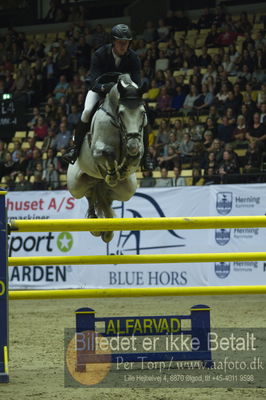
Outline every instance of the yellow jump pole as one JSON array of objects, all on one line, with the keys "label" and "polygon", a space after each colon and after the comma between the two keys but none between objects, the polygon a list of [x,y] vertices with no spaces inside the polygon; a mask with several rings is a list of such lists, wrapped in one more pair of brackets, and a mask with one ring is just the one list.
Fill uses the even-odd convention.
[{"label": "yellow jump pole", "polygon": [[21,257],[10,257],[8,260],[8,266],[19,266],[46,265],[44,266],[53,265],[77,265],[120,264],[139,264],[162,263],[188,263],[207,262],[230,261],[266,261],[266,252],[247,252],[245,253],[216,253],[174,254],[167,254],[159,255],[155,254],[141,255],[123,255],[95,256],[43,256]]},{"label": "yellow jump pole", "polygon": [[151,288],[109,289],[87,289],[53,290],[15,291],[9,291],[9,299],[14,300],[52,299],[75,298],[100,298],[123,297],[128,297],[171,296],[218,295],[233,295],[256,294],[266,294],[266,285],[259,286],[225,286],[195,287]]},{"label": "yellow jump pole", "polygon": [[47,220],[12,220],[10,227],[10,231],[29,232],[50,232],[73,231],[118,231],[122,230],[126,231],[131,230],[155,230],[194,229],[230,228],[265,227],[266,227],[266,216],[230,216],[228,217],[187,217],[137,218],[94,219],[77,219],[55,220],[51,219]]}]

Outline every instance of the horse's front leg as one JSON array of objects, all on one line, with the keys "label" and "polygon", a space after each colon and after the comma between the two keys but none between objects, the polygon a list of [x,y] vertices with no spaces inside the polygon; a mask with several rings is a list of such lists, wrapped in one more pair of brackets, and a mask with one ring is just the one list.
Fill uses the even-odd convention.
[{"label": "horse's front leg", "polygon": [[[86,196],[88,203],[88,209],[87,218],[91,219],[95,219],[98,218],[98,217],[95,210],[95,206],[91,199],[90,198]],[[90,233],[94,236],[98,237],[102,235],[102,232],[94,231],[90,231]]]},{"label": "horse's front leg", "polygon": [[120,179],[120,175],[117,162],[115,156],[114,152],[106,151],[104,151],[103,154],[105,156],[106,162],[106,174],[105,178],[104,178],[107,185],[111,187],[115,187]]},{"label": "horse's front leg", "polygon": [[140,156],[138,155],[136,156],[129,156],[126,158],[124,158],[123,162],[120,164],[118,168],[120,176],[120,180],[124,180],[127,179],[132,172],[132,169],[136,170],[139,166],[140,162]]}]

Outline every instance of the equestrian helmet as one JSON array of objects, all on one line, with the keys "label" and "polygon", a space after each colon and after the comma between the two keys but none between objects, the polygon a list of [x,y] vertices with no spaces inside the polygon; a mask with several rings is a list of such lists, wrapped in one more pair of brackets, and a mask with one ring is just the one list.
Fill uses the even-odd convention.
[{"label": "equestrian helmet", "polygon": [[123,24],[118,24],[114,26],[113,27],[111,31],[111,36],[114,41],[114,39],[121,40],[132,40],[132,34],[130,29],[127,25]]}]

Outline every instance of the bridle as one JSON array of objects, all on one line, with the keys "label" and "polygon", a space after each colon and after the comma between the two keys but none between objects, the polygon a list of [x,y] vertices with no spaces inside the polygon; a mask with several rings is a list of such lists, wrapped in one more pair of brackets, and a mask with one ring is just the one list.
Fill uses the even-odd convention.
[{"label": "bridle", "polygon": [[126,145],[129,140],[134,139],[141,140],[143,134],[142,134],[144,126],[146,112],[144,111],[142,118],[142,119],[138,132],[133,133],[129,133],[127,132],[124,124],[122,119],[119,114],[118,109],[119,111],[119,103],[116,109],[116,116],[115,116],[108,111],[102,104],[99,108],[109,116],[111,120],[111,124],[118,129],[121,136],[122,149],[123,148],[127,153]]}]

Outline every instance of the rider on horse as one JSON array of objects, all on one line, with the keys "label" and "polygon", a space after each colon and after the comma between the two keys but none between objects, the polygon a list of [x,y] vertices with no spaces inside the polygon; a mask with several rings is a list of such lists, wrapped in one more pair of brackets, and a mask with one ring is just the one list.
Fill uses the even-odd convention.
[{"label": "rider on horse", "polygon": [[88,129],[88,124],[93,109],[100,98],[109,92],[114,84],[114,82],[102,83],[97,80],[101,75],[114,72],[125,73],[129,73],[133,81],[140,87],[141,82],[141,78],[140,74],[141,66],[139,58],[136,53],[130,47],[130,42],[132,39],[132,34],[130,29],[127,25],[119,24],[113,27],[111,31],[112,43],[110,44],[104,45],[95,51],[91,62],[90,75],[91,88],[88,92],[85,101],[84,109],[81,116],[81,120],[76,130],[74,141],[74,145],[68,151],[64,156],[65,160],[70,163],[74,163],[79,155],[82,143]]}]

